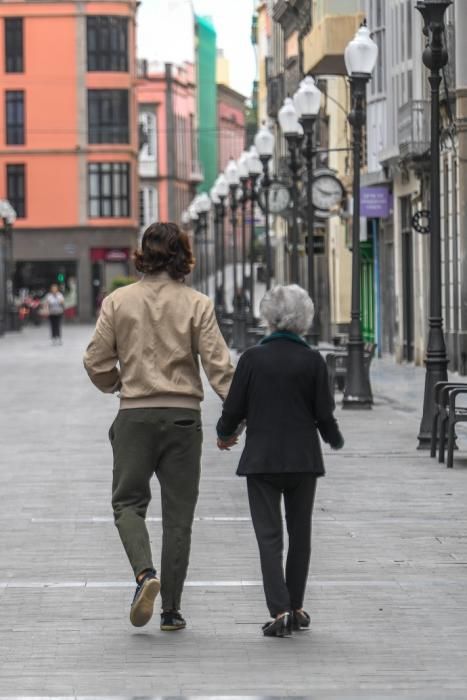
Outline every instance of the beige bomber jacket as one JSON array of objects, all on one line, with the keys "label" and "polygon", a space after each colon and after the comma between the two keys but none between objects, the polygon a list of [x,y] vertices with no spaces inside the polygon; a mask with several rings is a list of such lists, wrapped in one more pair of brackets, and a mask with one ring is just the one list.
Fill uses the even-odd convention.
[{"label": "beige bomber jacket", "polygon": [[91,381],[104,393],[120,392],[120,408],[169,407],[198,409],[204,397],[199,365],[200,358],[210,384],[222,400],[226,398],[234,372],[229,350],[220,332],[211,300],[183,283],[173,280],[166,272],[147,276],[138,282],[117,290],[104,299],[93,337],[84,355],[84,364]]}]

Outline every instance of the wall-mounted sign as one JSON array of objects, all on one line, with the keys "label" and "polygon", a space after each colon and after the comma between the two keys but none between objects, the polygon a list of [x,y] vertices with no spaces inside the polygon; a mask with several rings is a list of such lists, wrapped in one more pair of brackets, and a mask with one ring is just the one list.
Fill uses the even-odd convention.
[{"label": "wall-mounted sign", "polygon": [[391,195],[388,187],[362,187],[361,189],[360,200],[361,216],[368,218],[387,218],[390,216],[391,206]]},{"label": "wall-mounted sign", "polygon": [[109,262],[124,262],[128,260],[130,256],[130,251],[126,248],[91,248],[90,253],[91,261],[94,262],[104,261]]}]

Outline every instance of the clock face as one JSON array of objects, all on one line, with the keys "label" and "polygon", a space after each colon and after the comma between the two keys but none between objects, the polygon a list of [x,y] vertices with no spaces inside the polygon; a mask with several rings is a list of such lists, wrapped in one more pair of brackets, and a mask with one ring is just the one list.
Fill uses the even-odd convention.
[{"label": "clock face", "polygon": [[323,175],[316,177],[313,182],[313,203],[316,208],[320,210],[328,211],[339,205],[343,197],[343,189],[339,180],[330,174],[323,174]]},{"label": "clock face", "polygon": [[[271,186],[269,192],[269,208],[271,213],[278,214],[284,211],[290,205],[290,195],[288,187],[284,184],[275,181]],[[260,190],[259,197],[260,206],[264,209],[265,199],[265,195],[264,190]]]}]

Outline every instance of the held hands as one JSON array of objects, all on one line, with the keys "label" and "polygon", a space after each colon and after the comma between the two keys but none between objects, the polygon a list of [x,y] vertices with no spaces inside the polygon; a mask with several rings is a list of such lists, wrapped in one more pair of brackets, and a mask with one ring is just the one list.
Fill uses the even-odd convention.
[{"label": "held hands", "polygon": [[238,437],[239,436],[235,435],[233,437],[227,438],[222,439],[220,438],[217,439],[217,444],[218,448],[222,451],[230,451],[230,448],[237,444],[238,442]]}]

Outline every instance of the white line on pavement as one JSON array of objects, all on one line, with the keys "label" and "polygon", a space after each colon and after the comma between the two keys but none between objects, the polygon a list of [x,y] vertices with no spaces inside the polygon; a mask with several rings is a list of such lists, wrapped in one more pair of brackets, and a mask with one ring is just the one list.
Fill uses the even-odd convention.
[{"label": "white line on pavement", "polygon": [[[437,579],[433,578],[427,579],[422,578],[412,581],[384,580],[326,580],[312,579],[309,583],[316,587],[400,588],[398,589],[440,587],[463,587],[463,580],[449,580],[441,578]],[[41,581],[12,580],[8,581],[0,581],[0,590],[15,589],[99,589],[120,588],[132,588],[135,584],[129,581]],[[198,581],[187,581],[184,586],[195,588],[210,588],[257,587],[262,586],[262,582],[258,580],[200,580]]]},{"label": "white line on pavement", "polygon": [[[32,517],[30,520],[31,523],[41,524],[54,523],[113,523],[113,517],[109,516],[92,516],[90,517],[77,518],[71,517]],[[245,516],[206,516],[204,517],[195,517],[194,522],[251,522],[251,517]],[[148,522],[162,522],[162,517],[149,517],[145,519]]]}]

